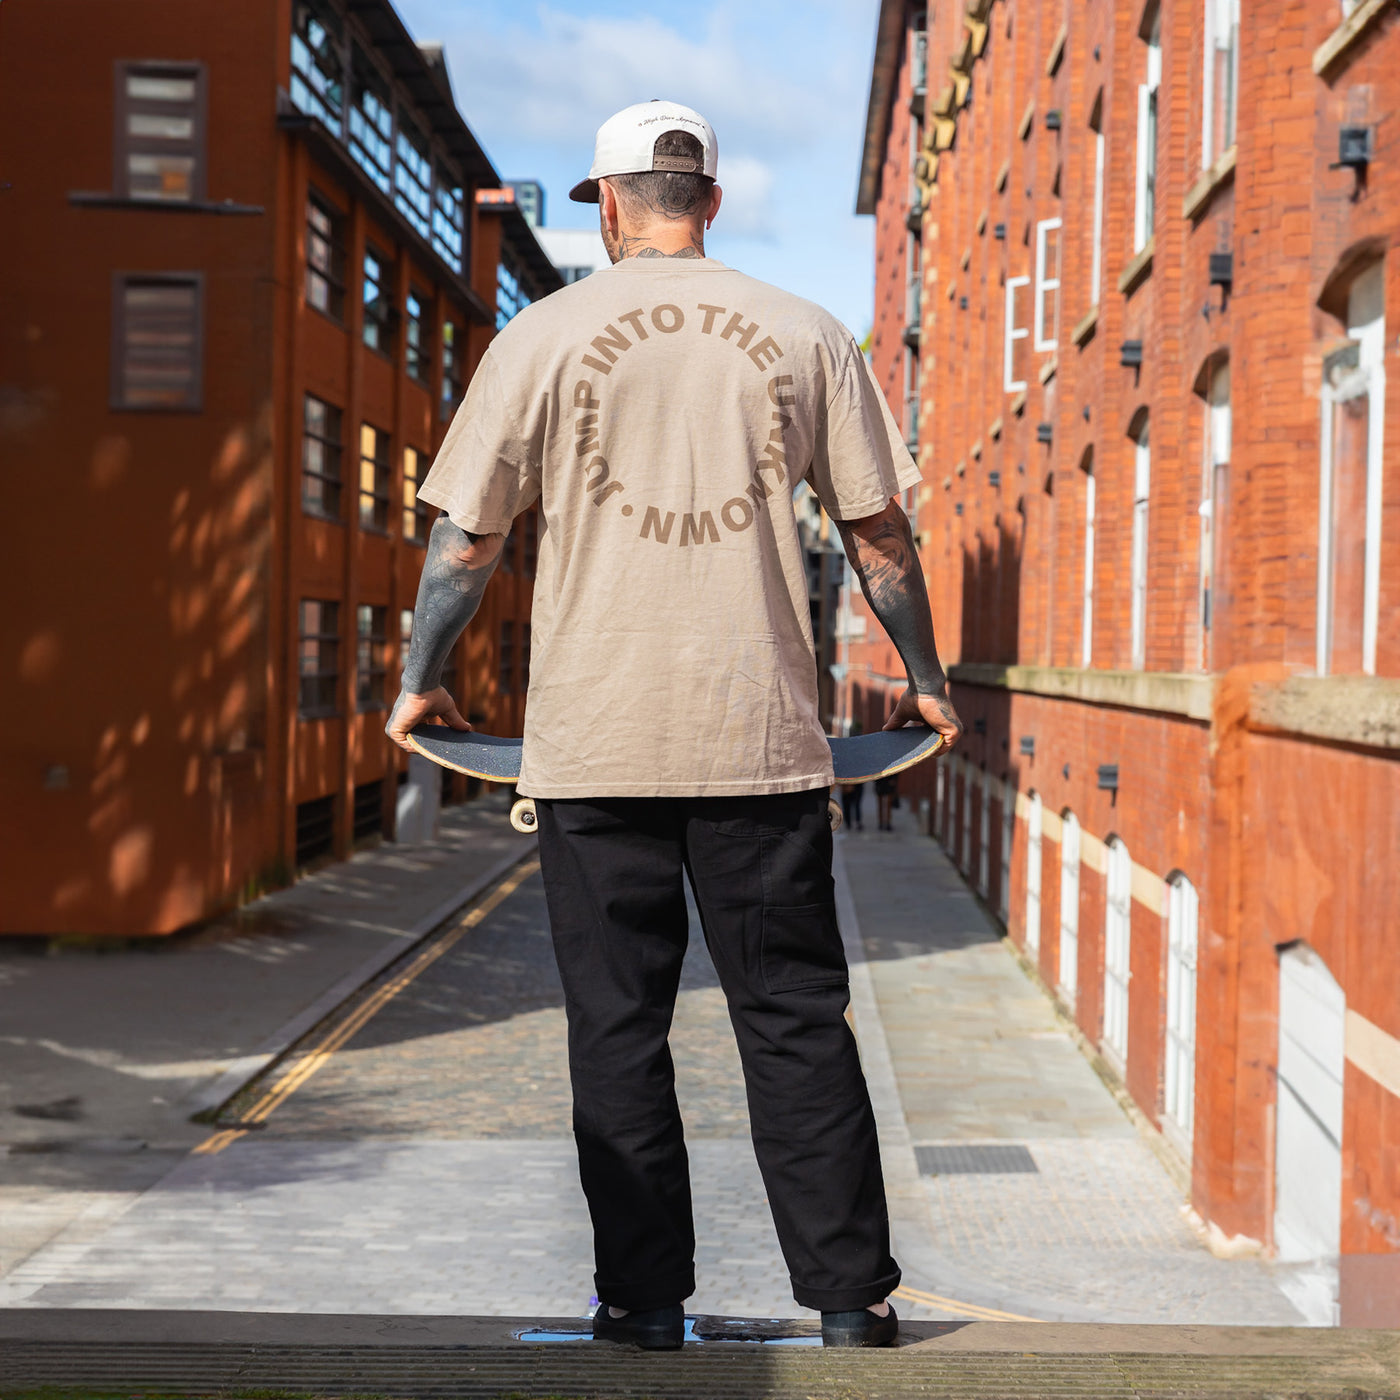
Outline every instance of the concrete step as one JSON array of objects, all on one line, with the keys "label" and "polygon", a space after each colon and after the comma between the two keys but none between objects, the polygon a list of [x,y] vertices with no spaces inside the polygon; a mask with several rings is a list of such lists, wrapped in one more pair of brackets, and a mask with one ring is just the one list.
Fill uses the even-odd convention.
[{"label": "concrete step", "polygon": [[896,1348],[878,1351],[823,1351],[815,1321],[689,1319],[690,1340],[680,1353],[650,1353],[591,1340],[580,1319],[13,1309],[0,1311],[0,1394],[10,1400],[39,1391],[50,1397],[81,1394],[348,1396],[439,1397],[649,1397],[653,1400],[906,1400],[907,1396],[978,1400],[1074,1400],[1184,1400],[1194,1396],[1227,1400],[1400,1400],[1400,1331],[980,1323],[908,1323]]}]

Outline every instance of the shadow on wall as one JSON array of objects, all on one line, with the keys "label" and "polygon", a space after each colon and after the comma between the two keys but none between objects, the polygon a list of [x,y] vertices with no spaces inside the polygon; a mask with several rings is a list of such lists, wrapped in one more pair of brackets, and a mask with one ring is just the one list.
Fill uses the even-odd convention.
[{"label": "shadow on wall", "polygon": [[[9,843],[0,933],[165,933],[203,917],[236,896],[265,858],[267,707],[275,662],[269,649],[271,406],[265,405],[254,421],[228,427],[209,460],[197,460],[195,445],[209,442],[208,417],[144,414],[131,432],[102,434],[86,451],[87,469],[69,480],[61,532],[26,519],[30,539],[20,543],[19,570],[52,586],[27,590],[28,629],[19,635],[9,670],[21,710],[43,721],[8,735],[4,809],[30,814]],[[20,455],[35,461],[73,458],[72,430],[50,420],[24,435]]]},{"label": "shadow on wall", "polygon": [[988,532],[979,529],[974,539],[964,545],[961,605],[961,643],[958,660],[1014,665],[1019,659],[1021,541],[1020,514],[1015,515],[1016,527],[1008,527],[1005,512],[996,516]]}]

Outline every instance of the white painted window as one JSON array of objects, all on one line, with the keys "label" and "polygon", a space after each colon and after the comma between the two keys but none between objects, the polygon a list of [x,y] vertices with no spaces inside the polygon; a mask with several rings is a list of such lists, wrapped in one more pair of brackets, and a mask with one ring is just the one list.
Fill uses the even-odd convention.
[{"label": "white painted window", "polygon": [[1005,291],[1004,389],[1008,392],[1015,392],[1027,387],[1024,351],[1020,344],[1030,336],[1030,327],[1024,322],[1024,310],[1017,307],[1017,292],[1030,284],[1030,277],[1022,276],[1006,279]]},{"label": "white painted window", "polygon": [[971,875],[971,804],[973,769],[964,761],[963,771],[961,838],[961,847],[960,866],[965,874]]},{"label": "white painted window", "polygon": [[1061,275],[1061,219],[1055,218],[1038,222],[1036,226],[1036,261],[1034,303],[1034,347],[1037,352],[1054,351],[1057,346]]},{"label": "white painted window", "polygon": [[1014,837],[1017,789],[1014,779],[1006,778],[1003,787],[1001,867],[1000,874],[1000,908],[1004,919],[1009,923],[1010,915],[1011,868]]},{"label": "white painted window", "polygon": [[1140,669],[1145,665],[1149,506],[1151,472],[1149,426],[1145,421],[1137,436],[1134,447],[1134,488],[1130,569],[1130,645],[1132,666]]},{"label": "white painted window", "polygon": [[1126,1064],[1130,974],[1132,864],[1128,849],[1121,839],[1114,837],[1107,842],[1106,859],[1105,976],[1104,991],[1104,1048],[1112,1054],[1120,1068]]},{"label": "white painted window", "polygon": [[1091,665],[1092,653],[1096,492],[1096,482],[1091,463],[1085,474],[1085,511],[1083,577],[1081,664],[1085,669]]},{"label": "white painted window", "polygon": [[1348,298],[1347,329],[1349,343],[1327,360],[1322,395],[1322,445],[1317,602],[1317,673],[1375,673],[1380,591],[1385,378],[1384,264],[1378,261],[1355,278]]},{"label": "white painted window", "polygon": [[1100,302],[1102,270],[1102,231],[1105,185],[1105,138],[1102,128],[1101,110],[1091,127],[1094,132],[1095,164],[1092,234],[1091,278],[1090,282],[1091,304],[1096,307]]},{"label": "white painted window", "polygon": [[1205,0],[1205,43],[1203,85],[1202,166],[1209,167],[1235,143],[1239,52],[1240,0]]},{"label": "white painted window", "polygon": [[1027,817],[1026,921],[1025,944],[1028,951],[1035,953],[1039,950],[1041,919],[1042,827],[1042,800],[1038,793],[1032,792],[1029,797],[1029,809]]},{"label": "white painted window", "polygon": [[1072,1005],[1077,993],[1080,851],[1080,826],[1073,813],[1066,811],[1062,818],[1060,898],[1059,987]]},{"label": "white painted window", "polygon": [[1160,16],[1154,18],[1147,45],[1143,79],[1138,88],[1136,163],[1136,188],[1134,230],[1134,253],[1140,251],[1152,235],[1155,215],[1155,192],[1157,169],[1158,94],[1161,76]]},{"label": "white painted window", "polygon": [[1167,1015],[1165,1057],[1165,1115],[1188,1145],[1193,1133],[1198,897],[1193,885],[1184,875],[1177,874],[1168,881]]},{"label": "white painted window", "polygon": [[1203,670],[1211,665],[1210,641],[1213,619],[1221,601],[1218,579],[1218,557],[1223,545],[1224,509],[1232,432],[1229,362],[1225,362],[1214,369],[1210,376],[1206,397],[1201,490],[1199,564],[1199,629],[1200,643],[1198,664]]},{"label": "white painted window", "polygon": [[[1342,988],[1314,950],[1301,945],[1286,949],[1280,956],[1276,1129],[1277,1133],[1274,1238],[1278,1257],[1284,1261],[1335,1260],[1340,1252],[1343,1170],[1341,1145],[1344,1109],[1346,999]],[[1311,1323],[1336,1326],[1334,1290],[1314,1287],[1300,1299]]]},{"label": "white painted window", "polygon": [[980,794],[979,817],[978,886],[984,898],[990,898],[990,802],[991,787],[983,771]]}]

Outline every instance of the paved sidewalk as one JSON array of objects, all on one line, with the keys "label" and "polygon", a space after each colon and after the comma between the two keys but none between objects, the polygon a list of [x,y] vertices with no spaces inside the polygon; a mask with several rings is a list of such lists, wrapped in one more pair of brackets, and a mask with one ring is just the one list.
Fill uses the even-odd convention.
[{"label": "paved sidewalk", "polygon": [[70,1248],[95,1235],[209,1133],[190,1116],[219,1102],[358,985],[459,906],[485,879],[534,845],[509,827],[504,791],[444,812],[438,840],[411,847],[384,843],[189,934],[138,946],[62,948],[7,939],[0,947],[0,1272],[3,1277],[62,1230]]}]

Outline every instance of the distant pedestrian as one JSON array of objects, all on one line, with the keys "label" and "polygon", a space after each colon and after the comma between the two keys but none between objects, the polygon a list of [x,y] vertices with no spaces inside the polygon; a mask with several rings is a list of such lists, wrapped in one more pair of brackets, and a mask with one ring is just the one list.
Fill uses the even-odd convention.
[{"label": "distant pedestrian", "polygon": [[397,741],[432,715],[468,728],[440,680],[444,658],[476,610],[514,517],[538,499],[543,520],[533,607],[534,650],[519,790],[536,800],[543,881],[565,999],[580,1174],[595,1230],[596,1336],[655,1348],[680,1347],[695,1251],[688,1166],[668,1038],[688,936],[687,879],[729,1006],[745,1074],[754,1146],[797,1302],[820,1312],[826,1345],[887,1345],[898,1329],[887,1299],[897,1284],[873,1113],[850,1026],[848,972],[835,916],[827,801],[834,774],[820,714],[807,582],[792,493],[805,480],[836,524],[856,576],[907,667],[909,685],[886,727],[924,722],[955,743],[961,731],[937,655],[927,593],[901,494],[921,478],[852,334],[820,308],[732,270],[705,255],[703,234],[720,209],[714,131],[691,108],[655,101],[622,110],[599,129],[592,169],[571,197],[598,204],[603,238],[614,264],[522,310],[489,344],[420,496],[447,512],[431,531],[402,689],[387,728]]},{"label": "distant pedestrian", "polygon": [[890,774],[876,779],[875,786],[877,801],[878,826],[880,831],[892,831],[892,811],[898,802],[898,774]]},{"label": "distant pedestrian", "polygon": [[842,799],[843,819],[847,829],[863,830],[862,811],[863,796],[865,783],[845,783],[842,788]]}]

